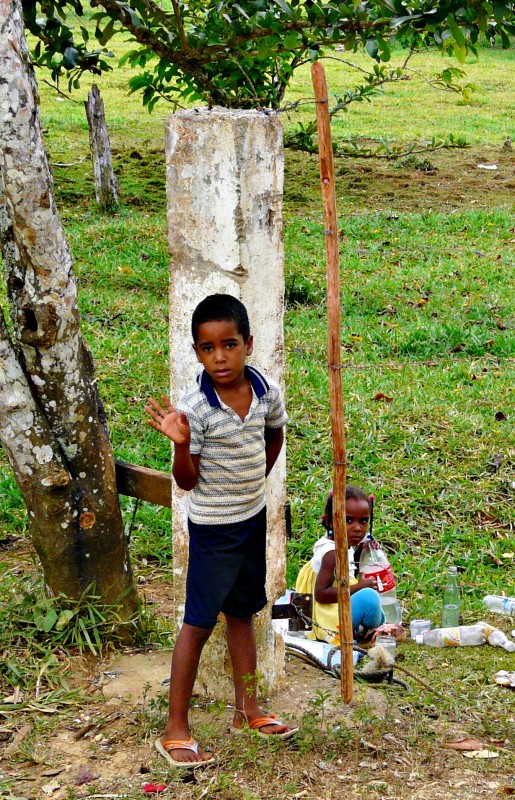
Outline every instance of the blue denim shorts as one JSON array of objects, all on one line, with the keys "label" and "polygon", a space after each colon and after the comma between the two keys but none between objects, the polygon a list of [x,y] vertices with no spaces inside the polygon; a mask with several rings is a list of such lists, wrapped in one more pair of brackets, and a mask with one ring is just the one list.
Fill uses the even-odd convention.
[{"label": "blue denim shorts", "polygon": [[266,570],[266,507],[257,514],[242,522],[213,525],[201,525],[188,520],[189,538],[189,558],[186,587],[185,623],[202,628],[213,628],[220,612],[239,618],[247,618],[260,611],[267,603],[265,590]]}]

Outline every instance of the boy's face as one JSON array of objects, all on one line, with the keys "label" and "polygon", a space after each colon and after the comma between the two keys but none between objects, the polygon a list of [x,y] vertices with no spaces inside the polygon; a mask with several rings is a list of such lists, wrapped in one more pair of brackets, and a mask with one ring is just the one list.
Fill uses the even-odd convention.
[{"label": "boy's face", "polygon": [[246,357],[251,355],[253,347],[253,337],[249,336],[246,342],[233,321],[221,320],[213,320],[199,325],[197,331],[197,339],[193,346],[198,360],[203,366],[213,381],[215,386],[230,387],[239,385],[243,378]]}]

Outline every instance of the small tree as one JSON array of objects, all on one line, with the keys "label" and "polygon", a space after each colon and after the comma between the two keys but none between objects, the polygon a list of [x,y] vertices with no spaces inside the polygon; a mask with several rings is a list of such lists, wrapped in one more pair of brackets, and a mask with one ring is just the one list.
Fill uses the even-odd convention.
[{"label": "small tree", "polygon": [[513,33],[513,3],[502,0],[493,4],[487,0],[430,2],[426,0],[332,0],[242,0],[235,2],[220,0],[173,0],[159,5],[152,0],[89,0],[96,23],[95,35],[100,47],[89,51],[89,32],[83,25],[76,31],[66,22],[69,11],[80,17],[85,13],[81,0],[24,0],[26,26],[39,39],[33,54],[38,64],[50,67],[54,79],[68,72],[70,86],[77,85],[83,71],[89,70],[96,74],[108,68],[106,46],[117,30],[128,34],[135,47],[123,59],[139,71],[130,82],[130,90],[143,92],[143,102],[150,110],[161,97],[175,103],[182,99],[198,100],[231,108],[280,107],[293,72],[299,65],[339,46],[351,53],[363,48],[376,62],[389,62],[393,45],[412,49],[435,47],[463,62],[469,51],[475,52],[480,35],[500,38],[504,47],[509,45],[509,35]]}]

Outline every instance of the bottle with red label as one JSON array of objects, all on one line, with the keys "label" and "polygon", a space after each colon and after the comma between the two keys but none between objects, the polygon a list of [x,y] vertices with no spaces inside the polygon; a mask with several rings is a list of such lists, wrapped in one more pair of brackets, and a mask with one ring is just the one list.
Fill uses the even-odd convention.
[{"label": "bottle with red label", "polygon": [[387,558],[376,539],[369,532],[363,543],[359,566],[359,573],[365,577],[374,577],[377,581],[377,590],[380,595],[382,609],[387,623],[400,624],[402,620],[401,610],[397,598],[394,574]]}]

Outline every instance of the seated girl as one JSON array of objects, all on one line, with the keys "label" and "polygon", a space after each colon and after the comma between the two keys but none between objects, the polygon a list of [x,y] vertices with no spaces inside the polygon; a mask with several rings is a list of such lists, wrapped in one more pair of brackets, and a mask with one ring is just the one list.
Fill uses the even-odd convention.
[{"label": "seated girl", "polygon": [[[375,638],[378,627],[383,632],[396,635],[398,626],[383,625],[385,620],[377,590],[377,582],[375,578],[367,578],[359,574],[360,544],[367,533],[370,517],[370,500],[365,493],[355,486],[346,486],[346,525],[349,550],[349,568],[350,602],[353,632],[355,637],[359,634],[361,638]],[[322,523],[327,533],[315,543],[313,557],[299,572],[295,588],[296,592],[313,594],[313,627],[311,632],[307,634],[308,638],[325,641],[335,645],[340,644],[337,596],[337,589],[335,581],[336,557],[333,529],[333,498],[332,491],[327,500]]]}]

